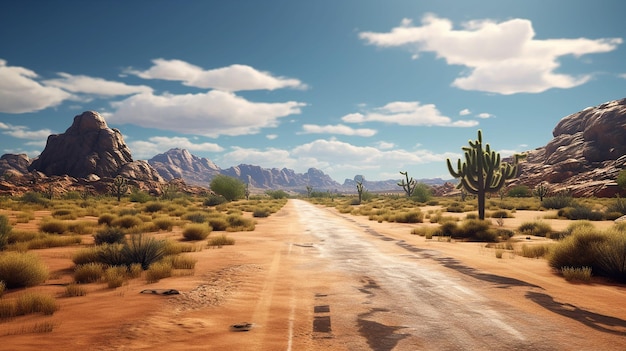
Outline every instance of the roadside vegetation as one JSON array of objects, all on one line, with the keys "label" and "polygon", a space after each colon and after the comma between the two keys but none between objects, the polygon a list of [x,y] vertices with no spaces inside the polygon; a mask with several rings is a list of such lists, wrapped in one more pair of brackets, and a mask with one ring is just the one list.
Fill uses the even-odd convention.
[{"label": "roadside vegetation", "polygon": [[[125,183],[119,180],[111,196],[85,196],[78,194],[50,198],[42,194],[30,192],[18,197],[0,197],[0,324],[23,315],[37,313],[48,315],[58,310],[57,297],[79,297],[89,294],[89,284],[102,284],[110,289],[121,287],[133,279],[140,279],[150,284],[171,276],[193,275],[197,261],[190,253],[210,248],[219,248],[236,244],[236,231],[254,231],[257,221],[274,214],[286,204],[287,196],[278,192],[257,196],[245,201],[239,196],[190,196],[177,193],[175,188],[168,188],[167,196],[155,197],[136,189],[124,189]],[[54,247],[68,247],[71,251],[71,266],[60,272],[51,272],[40,256],[39,250]],[[58,285],[63,288],[56,296],[30,292],[30,288],[36,287],[71,271],[71,284]],[[40,332],[50,332],[54,326],[48,323]],[[222,199],[213,203],[215,197]]]}]

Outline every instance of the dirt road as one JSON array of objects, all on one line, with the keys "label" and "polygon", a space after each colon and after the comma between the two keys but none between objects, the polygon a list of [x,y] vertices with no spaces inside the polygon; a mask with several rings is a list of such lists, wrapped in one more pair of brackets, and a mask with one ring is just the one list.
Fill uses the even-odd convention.
[{"label": "dirt road", "polygon": [[[338,214],[336,210],[316,206],[301,200],[291,200],[276,214],[260,220],[254,232],[230,233],[237,245],[188,253],[199,259],[193,275],[176,275],[151,285],[139,278],[118,289],[108,289],[104,284],[89,284],[87,296],[58,299],[61,308],[52,317],[32,316],[1,325],[6,331],[0,338],[0,350],[176,350],[335,351],[372,350],[376,351],[433,350],[626,350],[626,289],[623,285],[599,284],[570,284],[552,272],[545,261],[507,255],[499,259],[482,243],[440,242],[409,234],[412,224],[376,223],[365,218]],[[71,279],[71,248],[38,250],[60,282]],[[20,332],[43,321],[55,325],[52,333],[32,334]],[[144,289],[178,289],[182,294],[169,296],[139,294]],[[519,211],[513,219],[507,217],[505,227],[513,228],[533,214]],[[63,287],[52,283],[39,289],[61,296]],[[251,329],[246,332],[233,332],[230,325],[251,322]],[[180,228],[168,233],[158,233],[163,237],[180,238]]]}]

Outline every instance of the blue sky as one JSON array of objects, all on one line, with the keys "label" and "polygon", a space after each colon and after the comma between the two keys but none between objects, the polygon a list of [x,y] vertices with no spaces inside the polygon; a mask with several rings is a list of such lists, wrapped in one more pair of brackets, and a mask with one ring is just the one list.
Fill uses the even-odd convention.
[{"label": "blue sky", "polygon": [[340,182],[361,173],[368,180],[399,179],[401,170],[416,178],[449,178],[444,159],[460,157],[461,149],[482,128],[485,141],[504,156],[544,146],[552,137],[552,130],[561,118],[590,106],[626,97],[626,26],[623,21],[626,3],[620,0],[579,1],[445,0],[334,0],[298,1],[289,0],[177,1],[24,1],[3,1],[0,5],[0,153],[25,153],[34,158],[43,150],[48,134],[65,132],[75,116],[88,109],[100,112],[111,127],[120,129],[135,159],[148,159],[173,147],[186,148],[193,154],[210,159],[224,169],[244,162],[268,168],[290,168],[302,173],[314,166]]}]

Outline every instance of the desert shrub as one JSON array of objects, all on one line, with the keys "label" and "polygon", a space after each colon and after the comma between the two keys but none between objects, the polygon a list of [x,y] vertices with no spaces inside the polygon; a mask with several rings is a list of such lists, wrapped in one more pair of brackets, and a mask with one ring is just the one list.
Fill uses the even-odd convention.
[{"label": "desert shrub", "polygon": [[520,251],[521,256],[531,258],[538,258],[545,257],[549,255],[551,250],[551,245],[547,244],[541,245],[528,245],[524,244],[521,248],[521,253]]},{"label": "desert shrub", "polygon": [[6,286],[5,282],[0,280],[0,298],[4,295],[6,288]]},{"label": "desert shrub", "polygon": [[591,279],[592,267],[562,267],[560,270],[564,278],[568,281],[576,281],[589,282]]},{"label": "desert shrub", "polygon": [[497,238],[494,232],[490,230],[490,222],[488,221],[475,219],[472,219],[461,222],[454,234],[454,237],[472,240],[481,241],[496,241]]},{"label": "desert shrub", "polygon": [[622,230],[617,230],[614,228],[606,230],[605,234],[607,237],[606,241],[599,243],[592,248],[594,253],[596,271],[597,275],[600,275],[615,279],[619,281],[626,281],[626,231]]},{"label": "desert shrub", "polygon": [[45,233],[63,234],[64,233],[68,231],[68,226],[66,222],[61,220],[55,219],[49,219],[42,221],[39,225],[39,230]]},{"label": "desert shrub", "polygon": [[35,218],[34,212],[32,211],[22,211],[16,214],[16,222],[19,223],[27,223]]},{"label": "desert shrub", "polygon": [[158,218],[154,220],[153,219],[152,223],[154,227],[158,230],[162,230],[169,231],[174,227],[174,222],[175,221],[170,218]]},{"label": "desert shrub", "polygon": [[172,268],[177,269],[193,269],[198,261],[194,258],[189,256],[183,255],[177,255],[175,256],[170,256],[168,257],[171,263]]},{"label": "desert shrub", "polygon": [[417,210],[418,211],[412,211],[404,212],[397,214],[394,216],[394,220],[399,223],[422,223],[424,215],[421,211]]},{"label": "desert shrub", "polygon": [[25,192],[19,199],[19,201],[25,203],[41,205],[45,207],[46,206],[51,202],[47,199],[43,197],[40,193],[34,192]]},{"label": "desert shrub", "polygon": [[563,267],[590,267],[595,271],[599,268],[596,261],[597,257],[594,248],[602,244],[607,240],[607,236],[593,228],[581,228],[555,245],[552,253],[549,258],[549,263],[552,268],[560,269]]},{"label": "desert shrub", "polygon": [[621,217],[622,217],[623,213],[619,212],[606,212],[604,215],[605,220],[615,220]]},{"label": "desert shrub", "polygon": [[500,240],[507,240],[514,236],[515,233],[512,231],[507,229],[501,228],[497,228],[496,230],[495,228],[495,233],[496,237]]},{"label": "desert shrub", "polygon": [[425,203],[431,200],[432,196],[432,188],[426,184],[420,182],[416,184],[416,185],[411,196],[411,199],[416,202]]},{"label": "desert shrub", "polygon": [[226,218],[226,217],[221,215],[218,217],[209,217],[208,222],[211,227],[213,231],[224,231],[229,227],[229,223]]},{"label": "desert shrub", "polygon": [[127,276],[130,278],[139,278],[141,275],[143,271],[141,264],[135,263],[134,263],[129,266],[128,265]]},{"label": "desert shrub", "polygon": [[139,214],[141,212],[137,209],[135,208],[125,207],[127,208],[122,208],[119,210],[118,211],[118,216],[134,216]]},{"label": "desert shrub", "polygon": [[[607,213],[616,212],[616,213],[620,213],[622,215],[626,215],[626,199],[617,196],[614,202],[610,204],[607,208]],[[622,173],[626,174],[626,172],[622,171],[621,173]],[[614,219],[619,218],[618,216]]]},{"label": "desert shrub", "polygon": [[125,241],[125,232],[119,227],[105,227],[97,232],[94,236],[94,241],[96,245],[122,243]]},{"label": "desert shrub", "polygon": [[217,206],[225,203],[229,201],[225,197],[218,195],[210,195],[203,201],[203,205],[206,206]]},{"label": "desert shrub", "polygon": [[126,266],[111,266],[105,270],[103,275],[104,279],[107,284],[108,288],[116,288],[122,286],[126,282],[127,278],[127,271],[128,271]]},{"label": "desert shrub", "polygon": [[130,195],[130,202],[145,203],[149,201],[152,200],[152,196],[150,196],[147,192],[136,189],[133,189],[133,190]]},{"label": "desert shrub", "polygon": [[164,260],[165,261],[161,261],[155,262],[150,265],[146,271],[146,279],[148,283],[153,283],[157,282],[161,279],[169,277],[172,275],[172,267],[171,263]]},{"label": "desert shrub", "polygon": [[509,197],[530,197],[532,196],[532,192],[528,186],[524,185],[519,185],[511,188],[507,193]]},{"label": "desert shrub", "polygon": [[18,297],[15,302],[17,315],[25,315],[35,313],[42,313],[45,315],[51,315],[59,309],[55,299],[51,296],[38,293],[26,293],[19,296]]},{"label": "desert shrub", "polygon": [[158,202],[150,202],[145,204],[145,211],[151,213],[157,212],[162,210],[164,207],[164,205],[162,203]]},{"label": "desert shrub", "polygon": [[572,205],[574,201],[571,195],[567,193],[562,192],[554,196],[544,198],[541,202],[541,206],[548,209],[561,209]]},{"label": "desert shrub", "polygon": [[208,218],[208,214],[204,212],[199,211],[195,211],[193,212],[187,213],[182,216],[182,219],[192,221],[190,222],[198,223],[202,223],[207,222]]},{"label": "desert shrub", "polygon": [[4,249],[7,244],[9,243],[9,238],[12,227],[9,223],[9,221],[8,217],[4,215],[0,215],[0,251]]},{"label": "desert shrub", "polygon": [[203,240],[207,238],[211,231],[211,228],[207,224],[199,223],[192,223],[186,225],[183,230],[182,234],[185,240]]},{"label": "desert shrub", "polygon": [[77,218],[77,214],[76,214],[75,210],[70,209],[66,208],[58,208],[60,209],[53,210],[51,213],[52,217],[59,219],[64,219],[68,220]]},{"label": "desert shrub", "polygon": [[68,297],[72,297],[83,296],[87,295],[87,291],[84,287],[79,284],[75,283],[71,283],[67,285],[66,285],[65,289],[64,296]]},{"label": "desert shrub", "polygon": [[446,211],[449,212],[456,213],[460,213],[464,212],[464,205],[460,203],[456,203],[456,202],[452,204],[448,206],[447,205]]},{"label": "desert shrub", "polygon": [[243,198],[245,194],[245,184],[240,180],[236,178],[223,175],[217,175],[211,180],[210,184],[210,188],[214,193],[222,196],[228,201],[232,201],[238,199]]},{"label": "desert shrub", "polygon": [[4,281],[6,288],[9,289],[34,286],[43,283],[48,277],[48,270],[38,256],[30,253],[8,252],[0,253],[0,281]]},{"label": "desert shrub", "polygon": [[88,263],[95,262],[99,262],[99,253],[100,249],[96,247],[89,247],[85,248],[79,249],[74,252],[72,256],[72,262],[76,265],[82,265]]},{"label": "desert shrub", "polygon": [[525,235],[531,235],[544,237],[548,236],[552,231],[551,226],[547,223],[539,221],[533,222],[525,222],[521,224],[518,228],[519,232]]},{"label": "desert shrub", "polygon": [[225,235],[219,235],[217,236],[213,236],[209,238],[208,242],[208,246],[217,247],[219,247],[227,245],[234,245],[235,243],[235,239],[233,239]]},{"label": "desert shrub", "polygon": [[117,218],[113,220],[111,224],[114,226],[116,226],[127,229],[137,226],[139,226],[142,222],[140,219],[133,215],[124,215],[122,216]]},{"label": "desert shrub", "polygon": [[78,283],[90,283],[99,281],[102,277],[104,272],[104,264],[96,262],[92,262],[76,266],[74,270],[74,280]]},{"label": "desert shrub", "polygon": [[135,263],[139,263],[145,271],[151,264],[160,260],[164,255],[164,248],[165,246],[164,241],[151,238],[147,238],[142,234],[131,235],[131,236],[122,249],[122,254],[128,264]]},{"label": "desert shrub", "polygon": [[237,215],[229,215],[226,219],[228,223],[227,231],[253,231],[255,228],[255,224],[254,220],[250,219]]},{"label": "desert shrub", "polygon": [[472,219],[478,219],[478,214],[476,213],[467,213],[465,217],[465,219],[469,220]]},{"label": "desert shrub", "polygon": [[487,215],[492,218],[510,218],[510,215],[508,211],[504,210],[498,210],[490,212]]},{"label": "desert shrub", "polygon": [[282,190],[267,190],[266,193],[270,198],[275,199],[282,199],[290,197],[288,196],[290,195],[286,192]]},{"label": "desert shrub", "polygon": [[558,216],[566,218],[572,220],[589,220],[598,221],[603,220],[604,216],[602,212],[594,211],[590,208],[586,206],[579,205],[572,207],[566,207],[558,210]]},{"label": "desert shrub", "polygon": [[68,246],[81,243],[81,237],[77,235],[66,236],[50,235],[44,235],[31,240],[26,243],[28,249],[39,249],[55,247],[59,247]]},{"label": "desert shrub", "polygon": [[0,299],[0,322],[4,319],[9,319],[14,317],[17,316],[17,309],[15,301],[9,300]]},{"label": "desert shrub", "polygon": [[559,233],[559,238],[561,239],[566,237],[569,236],[576,231],[581,230],[592,230],[596,227],[590,221],[584,220],[579,220],[569,224],[565,230],[563,232]]},{"label": "desert shrub", "polygon": [[98,219],[97,223],[101,225],[104,224],[110,226],[111,226],[113,221],[117,218],[117,216],[109,213],[106,213],[99,216]]},{"label": "desert shrub", "polygon": [[79,220],[77,221],[71,221],[67,222],[67,225],[68,231],[77,234],[88,234],[92,233],[96,224],[95,222],[84,220]]},{"label": "desert shrub", "polygon": [[441,236],[446,236],[455,237],[457,236],[458,226],[457,228],[457,223],[453,221],[445,221],[441,223],[437,234]]},{"label": "desert shrub", "polygon": [[271,213],[270,209],[266,208],[255,208],[253,212],[253,217],[268,217]]}]

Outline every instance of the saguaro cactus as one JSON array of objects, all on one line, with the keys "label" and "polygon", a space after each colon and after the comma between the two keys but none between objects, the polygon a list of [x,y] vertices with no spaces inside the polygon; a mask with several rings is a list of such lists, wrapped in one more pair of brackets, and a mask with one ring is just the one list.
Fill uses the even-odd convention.
[{"label": "saguaro cactus", "polygon": [[511,179],[516,177],[518,162],[524,155],[515,154],[513,164],[505,163],[501,163],[500,153],[492,151],[488,143],[483,149],[482,136],[482,131],[478,130],[478,140],[469,140],[469,146],[462,147],[465,158],[464,162],[458,159],[456,171],[453,168],[450,159],[447,159],[448,170],[453,177],[461,179],[456,188],[464,189],[469,193],[477,195],[478,203],[479,219],[483,220],[485,217],[485,197],[486,193],[499,191],[504,185],[507,179]]},{"label": "saguaro cactus", "polygon": [[364,177],[360,175],[358,175],[354,177],[354,181],[356,182],[356,186],[358,195],[358,204],[361,204],[362,200],[363,191],[364,189],[363,185]]},{"label": "saguaro cactus", "polygon": [[398,182],[397,185],[402,187],[408,197],[410,197],[412,194],[417,184],[413,178],[412,176],[409,180],[408,171],[403,172],[401,171],[400,170],[400,174],[405,176],[406,180],[402,179],[401,182]]}]

